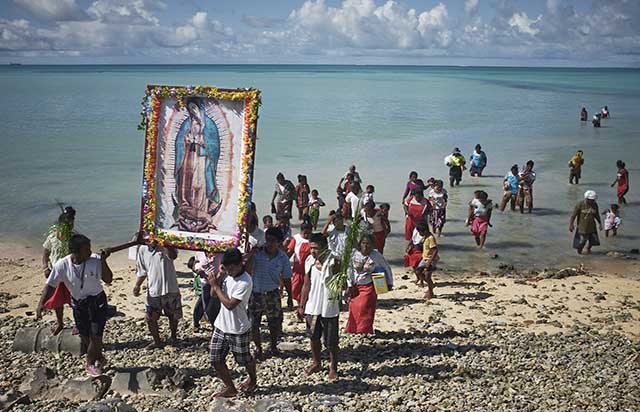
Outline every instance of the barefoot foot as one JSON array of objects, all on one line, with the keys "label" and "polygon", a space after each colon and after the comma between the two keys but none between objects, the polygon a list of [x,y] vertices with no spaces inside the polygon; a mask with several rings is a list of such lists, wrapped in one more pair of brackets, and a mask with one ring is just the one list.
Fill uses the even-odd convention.
[{"label": "barefoot foot", "polygon": [[305,371],[306,375],[310,375],[320,371],[320,365],[316,364],[313,364],[311,365],[305,369]]},{"label": "barefoot foot", "polygon": [[223,390],[218,392],[213,395],[214,398],[220,398],[218,397],[227,398],[231,398],[235,397],[238,393],[238,392],[235,388],[225,387]]},{"label": "barefoot foot", "polygon": [[54,336],[58,335],[64,328],[64,325],[62,324],[55,324],[51,329],[51,335]]},{"label": "barefoot foot", "polygon": [[247,378],[244,382],[239,385],[239,390],[245,393],[249,393],[253,392],[256,388],[256,383],[249,378]]},{"label": "barefoot foot", "polygon": [[338,381],[338,376],[337,371],[331,370],[329,371],[328,380],[330,382],[334,382]]}]

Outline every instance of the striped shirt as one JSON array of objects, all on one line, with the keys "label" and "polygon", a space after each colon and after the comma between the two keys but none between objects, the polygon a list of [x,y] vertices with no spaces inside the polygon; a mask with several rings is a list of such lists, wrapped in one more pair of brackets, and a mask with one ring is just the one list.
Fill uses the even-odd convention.
[{"label": "striped shirt", "polygon": [[253,293],[259,293],[272,291],[279,288],[281,278],[288,279],[292,278],[292,270],[289,258],[279,249],[277,256],[270,258],[264,250],[260,250],[255,253],[253,264]]}]

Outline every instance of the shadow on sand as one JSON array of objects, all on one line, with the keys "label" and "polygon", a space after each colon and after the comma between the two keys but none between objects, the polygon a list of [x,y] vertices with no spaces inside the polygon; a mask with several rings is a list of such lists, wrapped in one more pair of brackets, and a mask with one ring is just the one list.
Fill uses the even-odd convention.
[{"label": "shadow on sand", "polygon": [[458,302],[465,301],[472,301],[485,300],[493,296],[492,294],[484,292],[476,292],[468,293],[456,292],[452,294],[439,294],[435,296],[439,299],[444,299]]}]

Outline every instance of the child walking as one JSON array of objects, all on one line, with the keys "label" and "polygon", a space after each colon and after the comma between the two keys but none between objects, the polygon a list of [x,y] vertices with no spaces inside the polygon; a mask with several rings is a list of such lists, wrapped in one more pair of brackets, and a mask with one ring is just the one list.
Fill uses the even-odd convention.
[{"label": "child walking", "polygon": [[309,210],[309,215],[315,232],[319,218],[320,212],[320,207],[327,206],[324,202],[319,196],[318,190],[312,189],[308,204]]},{"label": "child walking", "polygon": [[312,231],[312,226],[308,216],[304,216],[303,222],[300,226],[300,233],[293,236],[287,248],[287,252],[286,253],[289,258],[293,258],[293,273],[291,281],[292,298],[299,304],[301,301],[301,293],[304,282],[305,268],[305,263],[310,254],[310,248],[309,241]]},{"label": "child walking", "polygon": [[488,229],[491,225],[490,221],[492,212],[492,201],[488,198],[488,194],[484,191],[475,191],[475,197],[469,204],[469,208],[468,217],[466,221],[466,226],[471,226],[471,232],[475,239],[476,243],[481,250],[484,246]]},{"label": "child walking", "polygon": [[375,189],[373,185],[367,185],[365,189],[365,192],[362,199],[362,203],[363,205],[368,203],[371,202],[375,203],[374,198]]},{"label": "child walking", "polygon": [[266,215],[262,218],[263,224],[263,230],[265,231],[271,227],[275,226],[274,225],[273,218],[271,215]]},{"label": "child walking", "polygon": [[443,227],[446,221],[446,210],[448,199],[448,194],[444,186],[443,180],[436,180],[433,187],[429,192],[427,197],[431,205],[431,210],[429,216],[429,222],[431,225],[434,232],[439,238],[442,234]]},{"label": "child walking", "polygon": [[406,253],[404,257],[404,267],[411,268],[416,276],[416,280],[414,283],[419,287],[424,287],[425,285],[422,268],[418,268],[422,260],[424,243],[429,231],[428,225],[426,221],[420,221],[415,227],[411,238],[408,243],[405,251]]},{"label": "child walking", "polygon": [[[43,256],[42,260],[45,279],[48,278],[55,263],[70,254],[68,244],[70,237],[75,234],[74,227],[75,217],[76,211],[71,206],[67,206],[59,216],[56,225],[52,225],[43,244]],[[64,305],[71,305],[71,296],[68,289],[63,282],[60,282],[51,298],[44,305],[44,309],[54,309],[56,317],[56,323],[50,333],[54,336],[61,332],[64,327]],[[73,335],[78,334],[77,330],[74,326]]]},{"label": "child walking", "polygon": [[611,204],[610,209],[606,210],[602,213],[605,217],[604,221],[605,237],[609,237],[609,232],[611,231],[613,236],[617,236],[617,230],[621,224],[621,219],[619,215],[619,205],[615,204]]},{"label": "child walking", "polygon": [[[383,245],[386,244],[386,239],[389,235],[391,232],[391,226],[389,218],[390,207],[389,203],[381,203],[379,209],[380,207],[381,221],[382,225],[384,228],[385,234],[384,238]],[[382,249],[380,252],[383,253]]]},{"label": "child walking", "polygon": [[296,192],[297,196],[296,200],[296,204],[298,211],[298,220],[302,221],[305,214],[308,214],[308,208],[310,188],[307,182],[307,177],[304,175],[298,175],[298,184],[296,187]]},{"label": "child walking", "polygon": [[434,297],[433,288],[434,290],[434,284],[432,278],[433,271],[436,271],[436,263],[439,258],[437,242],[434,235],[430,233],[428,225],[424,234],[425,236],[423,243],[422,258],[418,265],[418,269],[421,270],[421,277],[427,284],[427,290],[424,295],[425,300],[428,300]]}]

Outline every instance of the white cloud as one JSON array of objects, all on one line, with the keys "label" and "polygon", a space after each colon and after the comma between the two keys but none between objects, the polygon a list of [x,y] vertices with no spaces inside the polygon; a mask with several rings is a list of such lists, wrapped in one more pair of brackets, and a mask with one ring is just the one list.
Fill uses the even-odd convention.
[{"label": "white cloud", "polygon": [[440,3],[432,9],[419,13],[414,9],[408,9],[400,3],[390,0],[378,6],[373,0],[346,0],[338,7],[328,7],[323,0],[308,0],[298,9],[290,12],[289,21],[294,29],[295,36],[323,46],[374,49],[422,49],[434,46],[446,46],[449,41],[449,34],[445,22],[448,16],[446,6]]},{"label": "white cloud", "polygon": [[538,16],[538,18],[534,20],[529,19],[525,11],[520,13],[514,13],[509,20],[509,25],[515,28],[522,33],[525,33],[533,36],[539,33],[539,29],[535,28],[535,25],[541,20],[542,16]]},{"label": "white cloud", "polygon": [[[419,63],[429,56],[446,56],[472,58],[552,58],[589,60],[597,56],[599,61],[619,57],[640,63],[640,1],[614,0],[593,4],[591,9],[575,9],[564,0],[548,0],[538,3],[540,16],[530,18],[515,0],[491,0],[480,15],[480,0],[441,2],[429,8],[411,8],[402,0],[344,0],[338,3],[321,0],[307,0],[280,19],[243,15],[240,23],[234,28],[220,21],[215,8],[200,10],[175,22],[171,13],[162,13],[165,3],[152,0],[12,0],[38,19],[0,19],[0,56],[36,56],[40,55],[91,56],[130,55],[178,57],[184,61],[198,61],[202,57],[213,59],[230,58],[251,62],[270,57],[272,61],[281,61],[290,57],[298,61],[347,62],[369,57],[392,63],[403,57]],[[174,8],[176,0],[166,0]],[[87,10],[79,8],[81,2]]]},{"label": "white cloud", "polygon": [[246,25],[252,28],[261,28],[263,29],[268,28],[272,28],[275,26],[284,22],[284,19],[279,19],[262,17],[253,15],[243,15],[242,22]]},{"label": "white cloud", "polygon": [[82,20],[87,19],[86,13],[76,4],[75,0],[13,0],[16,4],[25,9],[37,18],[42,20],[53,21],[61,21]]},{"label": "white cloud", "polygon": [[216,20],[208,19],[208,12],[198,11],[190,18],[186,24],[177,27],[158,30],[154,35],[155,40],[160,46],[172,48],[188,48],[193,52],[198,51],[199,53],[209,49],[213,50],[228,49],[231,43],[235,41],[233,30]]},{"label": "white cloud", "polygon": [[48,45],[44,39],[39,38],[35,30],[31,28],[29,21],[23,19],[11,20],[0,19],[0,49],[11,50],[9,51],[20,50],[36,50],[47,49]]},{"label": "white cloud", "polygon": [[465,0],[465,12],[469,14],[473,14],[477,11],[479,3],[479,0]]},{"label": "white cloud", "polygon": [[90,16],[97,20],[110,23],[145,24],[150,24],[155,25],[159,24],[159,19],[154,15],[154,11],[165,7],[164,3],[160,1],[146,0],[96,0],[90,6],[87,11]]}]

